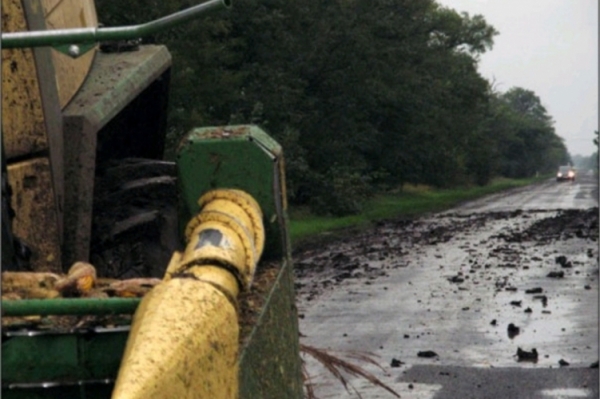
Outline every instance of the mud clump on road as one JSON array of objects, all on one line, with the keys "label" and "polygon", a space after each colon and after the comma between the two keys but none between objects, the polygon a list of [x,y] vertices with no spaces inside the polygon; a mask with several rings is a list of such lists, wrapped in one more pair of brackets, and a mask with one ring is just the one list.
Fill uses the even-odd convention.
[{"label": "mud clump on road", "polygon": [[[371,280],[386,276],[387,270],[402,267],[410,267],[413,255],[420,247],[444,244],[455,246],[470,254],[468,262],[459,266],[472,272],[480,268],[501,267],[517,270],[521,268],[528,269],[531,261],[541,262],[539,255],[527,260],[518,244],[539,245],[574,239],[585,242],[598,240],[598,206],[585,210],[524,210],[464,214],[456,213],[439,214],[429,218],[410,220],[389,220],[377,222],[370,230],[341,234],[338,239],[323,243],[304,244],[294,253],[295,269],[297,280],[296,287],[300,295],[309,301],[344,281],[357,280],[369,285]],[[488,225],[494,226],[494,233],[479,240],[474,239],[453,242],[459,236],[475,235]],[[463,285],[470,277],[461,271],[445,277],[450,283]],[[559,267],[566,268],[573,265],[564,255],[557,262]],[[597,250],[587,248],[587,258],[597,257]],[[564,272],[557,271],[548,276],[555,278],[565,276]],[[495,282],[503,287],[510,285],[505,280]]]},{"label": "mud clump on road", "polygon": [[556,216],[542,219],[532,224],[526,231],[502,237],[508,242],[513,242],[534,241],[542,243],[546,243],[555,240],[560,240],[569,239],[575,237],[597,241],[599,225],[598,222],[598,215],[599,209],[597,207],[586,210],[559,210]]}]

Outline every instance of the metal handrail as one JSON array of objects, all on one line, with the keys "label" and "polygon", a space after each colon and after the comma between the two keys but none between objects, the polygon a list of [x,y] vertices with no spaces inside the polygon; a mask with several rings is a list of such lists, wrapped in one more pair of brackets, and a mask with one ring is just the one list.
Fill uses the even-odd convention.
[{"label": "metal handrail", "polygon": [[80,44],[109,41],[137,39],[146,36],[168,29],[191,20],[215,8],[229,8],[232,0],[211,0],[147,23],[132,26],[99,28],[95,27],[36,31],[1,33],[1,48],[5,49],[16,48],[26,48]]}]

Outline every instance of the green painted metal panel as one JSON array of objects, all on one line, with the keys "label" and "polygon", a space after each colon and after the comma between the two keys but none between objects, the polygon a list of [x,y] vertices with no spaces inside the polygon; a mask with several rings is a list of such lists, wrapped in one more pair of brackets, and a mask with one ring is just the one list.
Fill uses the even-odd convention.
[{"label": "green painted metal panel", "polygon": [[79,344],[81,360],[81,364],[90,374],[92,379],[103,379],[116,377],[128,336],[128,331],[116,333],[103,333],[95,334],[89,338],[84,336],[80,340]]},{"label": "green painted metal panel", "polygon": [[2,365],[2,375],[3,383],[28,382],[41,382],[57,380],[88,378],[86,371],[81,369],[78,360],[77,336],[71,334],[57,335],[52,334],[29,337],[23,336],[8,338],[2,345],[3,360]]},{"label": "green painted metal panel", "polygon": [[[128,331],[117,330],[112,332],[92,332],[35,334],[31,335],[3,336],[2,349],[2,397],[25,398],[108,398],[112,389],[112,382],[116,376],[127,339]],[[103,397],[102,392],[106,393]]]},{"label": "green painted metal panel", "polygon": [[242,350],[240,358],[240,399],[252,399],[256,398],[267,399],[298,399],[303,398],[303,388],[301,362],[299,348],[299,334],[297,312],[295,305],[295,296],[293,282],[293,268],[291,262],[283,261],[277,278],[269,291],[268,298],[262,310],[261,316],[252,331],[247,344]]},{"label": "green painted metal panel", "polygon": [[42,316],[51,315],[102,315],[133,314],[142,299],[138,298],[72,298],[51,300],[43,299],[7,300],[1,300],[1,306],[4,317],[38,315]]}]

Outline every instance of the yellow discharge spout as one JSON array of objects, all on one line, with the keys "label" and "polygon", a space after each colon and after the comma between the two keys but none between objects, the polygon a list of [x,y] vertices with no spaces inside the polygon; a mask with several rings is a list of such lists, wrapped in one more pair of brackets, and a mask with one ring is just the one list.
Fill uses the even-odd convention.
[{"label": "yellow discharge spout", "polygon": [[212,190],[199,198],[200,212],[189,223],[186,230],[187,247],[183,253],[175,252],[162,281],[145,296],[136,312],[112,397],[113,399],[238,398],[238,346],[239,330],[236,299],[239,291],[250,286],[264,243],[264,230],[260,208],[254,199],[246,193],[239,190]]}]

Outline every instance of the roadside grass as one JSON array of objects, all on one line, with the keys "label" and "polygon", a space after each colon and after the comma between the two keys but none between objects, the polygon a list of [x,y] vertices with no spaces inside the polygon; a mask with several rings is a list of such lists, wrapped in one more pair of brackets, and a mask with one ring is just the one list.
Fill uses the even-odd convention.
[{"label": "roadside grass", "polygon": [[541,176],[536,178],[522,179],[513,179],[499,178],[482,187],[477,186],[451,189],[436,189],[425,186],[404,185],[401,189],[374,196],[364,207],[364,211],[359,214],[342,217],[315,216],[303,208],[292,208],[289,213],[291,242],[294,247],[305,242],[336,237],[341,232],[349,229],[356,230],[367,228],[377,221],[388,219],[413,218],[430,213],[443,211],[464,202],[513,188],[525,186],[547,180],[551,176]]}]

